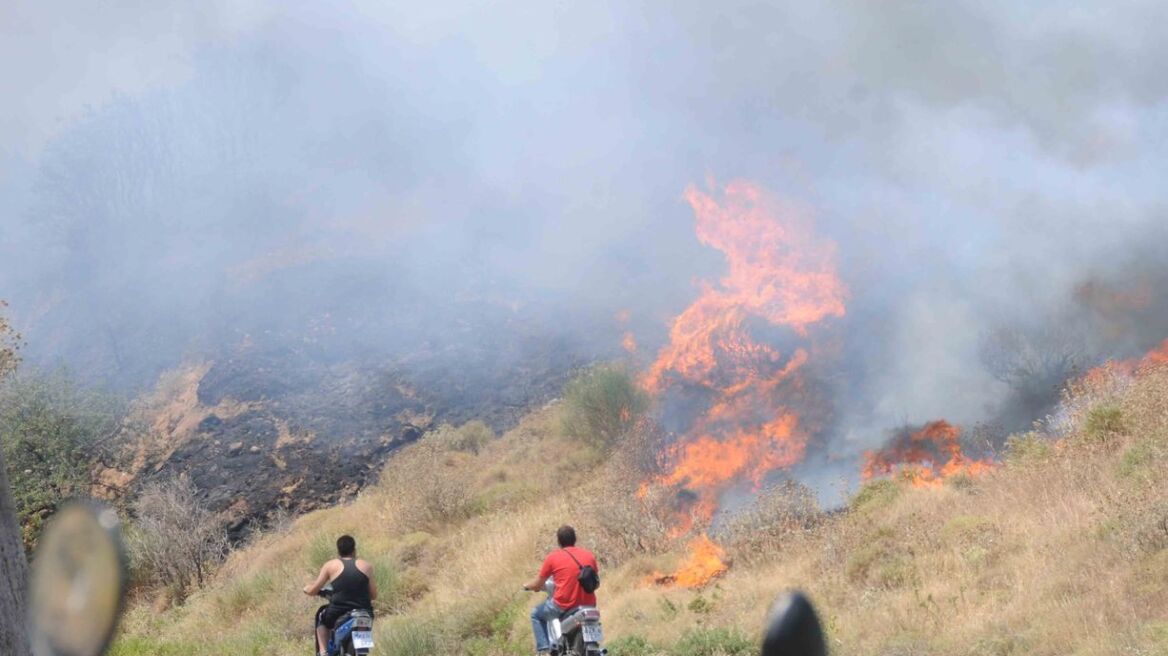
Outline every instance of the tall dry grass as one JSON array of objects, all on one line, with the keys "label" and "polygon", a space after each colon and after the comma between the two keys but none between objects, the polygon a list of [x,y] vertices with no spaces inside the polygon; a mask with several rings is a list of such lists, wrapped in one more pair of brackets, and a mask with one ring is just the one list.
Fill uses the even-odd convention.
[{"label": "tall dry grass", "polygon": [[501,438],[424,440],[393,457],[378,484],[347,505],[303,516],[232,555],[211,586],[193,595],[185,605],[156,616],[146,604],[134,606],[114,654],[302,653],[308,640],[308,619],[316,604],[299,593],[341,532],[357,536],[361,554],[375,563],[386,598],[379,602],[377,638],[380,654],[523,654],[531,651],[526,612],[536,599],[518,590],[550,548],[558,524],[575,523],[583,543],[599,552],[602,570],[601,605],[613,654],[689,656],[747,653],[775,596],[788,588],[806,589],[820,608],[834,653],[859,656],[1168,654],[1168,372],[1150,372],[1113,390],[1071,390],[1058,436],[1036,433],[1012,439],[1001,468],[979,479],[958,479],[940,489],[916,489],[899,482],[879,481],[862,488],[842,512],[819,513],[805,491],[791,485],[767,491],[746,513],[721,523],[719,533],[732,560],[730,571],[700,591],[647,585],[646,577],[680,562],[684,540],[669,540],[660,508],[635,496],[653,437],[642,435],[608,453],[564,436],[557,405],[534,413]]}]

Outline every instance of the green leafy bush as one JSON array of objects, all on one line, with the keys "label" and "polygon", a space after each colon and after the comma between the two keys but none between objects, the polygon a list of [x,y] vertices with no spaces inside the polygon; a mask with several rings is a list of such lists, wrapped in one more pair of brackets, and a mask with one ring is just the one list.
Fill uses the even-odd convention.
[{"label": "green leafy bush", "polygon": [[70,498],[89,495],[93,480],[92,471],[103,451],[118,432],[124,412],[124,405],[112,395],[78,386],[63,371],[51,374],[15,377],[0,385],[0,443],[8,470],[11,489],[26,546],[31,547],[39,534],[45,519],[55,512],[59,505]]},{"label": "green leafy bush", "polygon": [[633,427],[649,406],[649,397],[636,383],[633,377],[625,367],[617,364],[605,364],[590,368],[570,382],[564,390],[564,408],[562,418],[562,428],[565,434],[597,447],[606,448],[611,446]]}]

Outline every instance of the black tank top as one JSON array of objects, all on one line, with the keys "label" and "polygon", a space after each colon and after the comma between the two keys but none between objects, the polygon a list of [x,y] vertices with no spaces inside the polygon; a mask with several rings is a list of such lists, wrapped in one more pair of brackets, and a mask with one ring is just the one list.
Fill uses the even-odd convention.
[{"label": "black tank top", "polygon": [[334,592],[330,601],[330,605],[337,608],[352,610],[361,609],[372,610],[369,579],[363,572],[358,569],[353,559],[341,559],[343,566],[342,572],[331,582]]}]

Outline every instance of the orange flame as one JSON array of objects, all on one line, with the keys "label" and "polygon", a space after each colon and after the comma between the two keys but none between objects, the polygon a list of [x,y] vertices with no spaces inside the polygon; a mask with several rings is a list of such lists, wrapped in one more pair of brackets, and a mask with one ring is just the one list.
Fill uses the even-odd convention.
[{"label": "orange flame", "polygon": [[725,551],[706,535],[702,534],[689,543],[690,555],[673,574],[664,575],[659,573],[649,577],[650,582],[660,585],[674,585],[686,588],[692,588],[701,587],[727,570],[729,566],[724,562]]},{"label": "orange flame", "polygon": [[634,334],[631,331],[624,333],[621,342],[622,346],[627,352],[635,354],[637,351],[637,342]]},{"label": "orange flame", "polygon": [[[845,314],[845,290],[833,267],[834,245],[814,238],[802,213],[779,202],[748,181],[726,184],[719,200],[690,186],[684,196],[695,212],[698,241],[724,252],[729,270],[716,284],[704,282],[700,297],[676,318],[670,330],[670,339],[642,380],[649,391],[660,394],[672,388],[699,390],[711,399],[705,411],[661,458],[665,473],[655,482],[682,490],[687,508],[678,512],[673,536],[688,534],[697,520],[708,521],[715,514],[722,491],[741,480],[760,485],[769,472],[794,465],[804,457],[809,434],[799,413],[791,407],[792,398],[804,392],[800,374],[811,356],[808,348],[793,348],[788,354],[755,338],[751,326],[767,325],[787,327],[795,337],[806,339],[814,325]],[[720,548],[704,535],[690,544],[692,562],[667,579],[680,585],[696,585],[724,570]]]},{"label": "orange flame", "polygon": [[878,451],[865,452],[865,461],[862,471],[862,479],[866,481],[874,477],[891,475],[916,487],[940,487],[946,479],[959,475],[978,476],[994,468],[996,464],[989,460],[972,459],[964,454],[959,441],[961,429],[943,420],[927,423],[921,430],[903,435],[892,444]]},{"label": "orange flame", "polygon": [[779,354],[769,346],[755,342],[745,326],[748,317],[759,317],[774,325],[788,326],[805,336],[809,327],[827,318],[844,316],[844,287],[833,269],[834,245],[814,240],[798,211],[782,206],[750,182],[733,182],[724,188],[724,206],[708,195],[691,186],[684,195],[696,214],[698,241],[724,252],[730,269],[717,286],[705,284],[702,295],[675,320],[670,332],[670,342],[650,369],[646,379],[649,388],[658,391],[665,385],[666,374],[671,372],[690,382],[705,382],[719,368],[734,361],[777,358]]},{"label": "orange flame", "polygon": [[1166,340],[1141,357],[1115,361],[1111,361],[1090,370],[1082,377],[1087,382],[1098,382],[1116,375],[1129,378],[1152,369],[1161,367],[1168,366],[1168,338]]}]

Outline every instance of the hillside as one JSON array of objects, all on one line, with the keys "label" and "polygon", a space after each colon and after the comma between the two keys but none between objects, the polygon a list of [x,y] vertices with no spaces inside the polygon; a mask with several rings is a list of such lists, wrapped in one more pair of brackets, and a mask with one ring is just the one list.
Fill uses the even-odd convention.
[{"label": "hillside", "polygon": [[518,590],[548,549],[558,524],[570,521],[602,559],[601,605],[611,654],[687,656],[751,653],[769,603],[784,589],[804,588],[819,606],[835,655],[986,654],[1168,654],[1168,483],[1163,474],[1168,454],[1168,371],[1157,369],[1133,377],[1128,371],[1106,370],[1072,386],[1045,431],[1014,437],[988,473],[952,476],[933,486],[907,476],[869,482],[839,512],[814,512],[802,490],[792,484],[765,489],[754,506],[735,516],[720,515],[712,531],[730,568],[701,586],[686,588],[657,573],[674,571],[687,557],[687,546],[701,527],[684,536],[669,537],[670,489],[639,490],[652,472],[650,432],[641,424],[607,455],[562,434],[563,402],[544,406],[499,438],[487,438],[480,425],[439,429],[393,455],[377,483],[350,503],[304,515],[257,537],[232,555],[211,584],[180,607],[162,611],[148,594],[134,601],[113,652],[117,656],[144,654],[307,653],[310,616],[317,603],[299,593],[342,532],[355,534],[361,555],[375,563],[384,597],[378,602],[377,653],[397,656],[447,653],[485,656],[531,652],[527,611],[537,598]]}]

